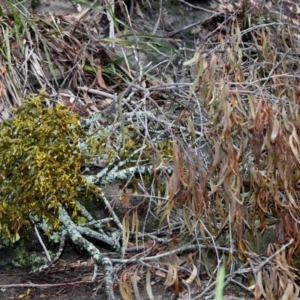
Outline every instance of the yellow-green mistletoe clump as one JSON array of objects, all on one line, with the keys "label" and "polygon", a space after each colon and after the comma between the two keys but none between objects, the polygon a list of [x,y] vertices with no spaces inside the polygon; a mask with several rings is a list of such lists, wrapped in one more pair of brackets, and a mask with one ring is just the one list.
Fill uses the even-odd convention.
[{"label": "yellow-green mistletoe clump", "polygon": [[70,112],[68,108],[59,103],[49,107],[45,107],[42,102],[42,93],[38,96],[31,96],[24,100],[22,106],[15,110],[13,118],[4,123],[0,123],[0,238],[7,238],[13,242],[19,239],[19,230],[24,226],[29,226],[29,216],[39,220],[44,220],[54,229],[59,226],[58,216],[59,204],[63,205],[74,217],[78,212],[75,202],[79,192],[79,188],[85,186],[85,179],[81,174],[80,167],[83,161],[77,144],[82,131],[78,123],[78,117]]}]

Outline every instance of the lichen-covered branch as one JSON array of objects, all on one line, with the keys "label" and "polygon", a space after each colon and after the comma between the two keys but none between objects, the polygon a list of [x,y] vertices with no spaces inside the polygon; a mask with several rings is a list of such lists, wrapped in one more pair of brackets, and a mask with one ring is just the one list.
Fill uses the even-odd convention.
[{"label": "lichen-covered branch", "polygon": [[113,271],[113,267],[111,262],[108,257],[104,257],[101,253],[98,248],[97,248],[90,242],[84,238],[79,230],[77,225],[73,222],[66,210],[61,206],[59,212],[59,217],[68,235],[74,244],[86,250],[92,257],[96,265],[96,269],[100,265],[104,266],[105,282],[105,293],[108,298],[113,300],[115,299],[113,289],[113,277],[112,279]]}]

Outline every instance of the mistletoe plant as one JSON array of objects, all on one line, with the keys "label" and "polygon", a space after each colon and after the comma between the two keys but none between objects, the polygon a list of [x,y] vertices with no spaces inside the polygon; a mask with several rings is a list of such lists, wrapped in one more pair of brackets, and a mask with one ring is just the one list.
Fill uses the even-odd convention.
[{"label": "mistletoe plant", "polygon": [[61,204],[75,219],[80,210],[74,201],[78,199],[79,193],[86,185],[85,179],[81,174],[80,168],[83,161],[78,146],[78,140],[83,133],[78,123],[78,117],[60,103],[47,107],[43,103],[43,97],[47,96],[41,93],[37,96],[32,95],[25,99],[21,107],[15,110],[13,119],[0,123],[0,237],[11,242],[17,241],[20,237],[20,228],[30,225],[30,218],[40,221],[46,221],[50,229],[56,229],[59,225],[58,211]]}]

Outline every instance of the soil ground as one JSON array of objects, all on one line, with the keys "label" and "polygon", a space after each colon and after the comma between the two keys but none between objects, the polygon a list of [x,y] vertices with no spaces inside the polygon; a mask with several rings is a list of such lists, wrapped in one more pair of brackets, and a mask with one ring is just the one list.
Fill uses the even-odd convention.
[{"label": "soil ground", "polygon": [[40,5],[36,8],[35,12],[38,13],[45,13],[50,12],[55,14],[59,14],[67,12],[69,13],[78,11],[76,9],[76,5],[75,3],[68,0],[40,0]]},{"label": "soil ground", "polygon": [[[80,277],[78,270],[71,270],[67,272],[59,272],[59,270],[53,270],[53,274],[45,274],[38,276],[30,276],[27,272],[21,273],[15,273],[13,272],[0,274],[0,281],[1,285],[7,284],[8,285],[13,285],[16,287],[2,288],[0,294],[0,299],[6,300],[13,299],[20,299],[20,298],[36,300],[41,299],[46,299],[67,300],[71,299],[76,300],[89,300],[93,299],[98,300],[102,300],[107,299],[104,294],[104,291],[100,288],[101,284],[101,280],[93,282],[84,281],[84,278]],[[154,285],[152,289],[153,293],[157,300],[162,299],[169,300],[173,299],[173,292],[166,292],[162,282]],[[117,285],[115,288],[115,294],[118,299],[122,299],[122,298],[118,291]],[[141,285],[141,295],[142,299],[148,299],[142,292],[143,288]],[[40,286],[39,287],[27,286],[33,283]],[[92,272],[92,266],[90,269],[90,275]]]}]

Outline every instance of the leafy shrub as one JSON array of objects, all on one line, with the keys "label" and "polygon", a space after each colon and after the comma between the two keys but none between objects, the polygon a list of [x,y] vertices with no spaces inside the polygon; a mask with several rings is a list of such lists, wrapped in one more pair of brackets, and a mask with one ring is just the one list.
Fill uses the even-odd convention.
[{"label": "leafy shrub", "polygon": [[56,229],[59,224],[58,213],[60,205],[63,205],[75,218],[80,210],[76,205],[75,201],[78,197],[80,188],[85,186],[85,179],[81,174],[80,167],[83,161],[77,144],[82,131],[78,123],[78,117],[69,111],[66,107],[59,103],[49,107],[44,106],[42,99],[47,95],[42,93],[37,96],[32,95],[25,99],[21,107],[14,110],[14,118],[0,124],[0,232],[0,237],[8,239],[14,242],[20,238],[19,232],[22,227],[30,225],[30,216],[39,221],[44,220],[49,224],[49,228]]}]

